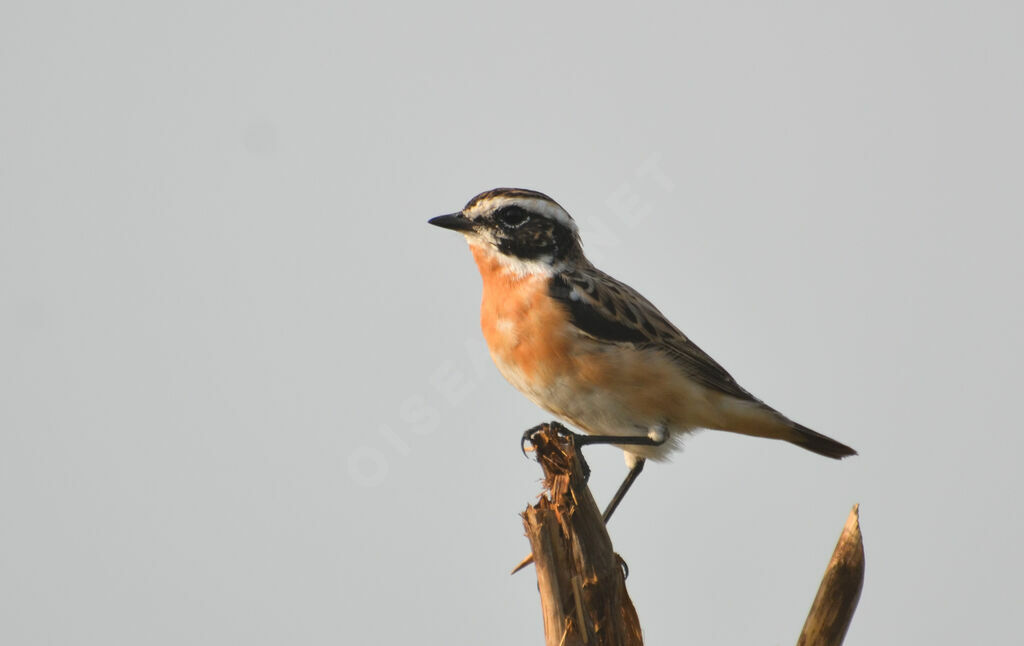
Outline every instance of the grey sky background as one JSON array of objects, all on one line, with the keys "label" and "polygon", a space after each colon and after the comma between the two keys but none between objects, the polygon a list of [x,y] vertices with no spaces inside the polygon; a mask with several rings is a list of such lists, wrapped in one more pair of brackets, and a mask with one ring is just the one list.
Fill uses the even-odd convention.
[{"label": "grey sky background", "polygon": [[[781,443],[708,432],[693,436],[672,464],[651,464],[610,526],[614,542],[631,567],[629,586],[649,643],[793,644],[850,506],[860,501],[868,564],[866,586],[847,643],[1004,643],[1019,631],[1022,518],[1020,399],[1024,98],[1022,5],[1010,2],[672,3],[614,9],[584,3],[394,4],[319,2],[38,3],[6,0],[0,7],[0,638],[3,644],[540,644],[541,622],[533,572],[507,576],[527,550],[518,515],[538,491],[539,468],[518,453],[520,432],[550,418],[509,387],[492,367],[478,328],[479,278],[463,242],[425,220],[457,209],[478,191],[505,185],[542,189],[573,213],[592,261],[644,293],[748,388],[795,419],[857,448],[862,456],[838,464]],[[620,452],[590,449],[595,496],[605,501],[626,471]]]}]

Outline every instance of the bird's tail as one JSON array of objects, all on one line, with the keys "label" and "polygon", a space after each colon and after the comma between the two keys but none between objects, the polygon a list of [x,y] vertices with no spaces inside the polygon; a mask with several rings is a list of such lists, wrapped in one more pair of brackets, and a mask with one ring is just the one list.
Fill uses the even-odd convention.
[{"label": "bird's tail", "polygon": [[714,420],[707,428],[714,428],[754,436],[783,440],[820,455],[835,459],[839,459],[858,454],[854,449],[815,431],[794,422],[777,411],[757,400],[743,401],[734,399],[726,406],[719,407],[718,412],[727,414]]},{"label": "bird's tail", "polygon": [[789,433],[782,438],[791,443],[818,454],[835,459],[840,459],[858,454],[854,449],[824,435],[798,424],[793,424]]}]

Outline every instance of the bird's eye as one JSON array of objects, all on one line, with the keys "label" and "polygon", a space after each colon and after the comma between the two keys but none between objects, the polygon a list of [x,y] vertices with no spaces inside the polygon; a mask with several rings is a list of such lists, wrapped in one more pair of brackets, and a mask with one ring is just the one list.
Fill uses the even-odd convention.
[{"label": "bird's eye", "polygon": [[497,211],[494,216],[497,221],[503,225],[513,228],[519,227],[527,221],[530,217],[530,213],[518,206],[507,206]]}]

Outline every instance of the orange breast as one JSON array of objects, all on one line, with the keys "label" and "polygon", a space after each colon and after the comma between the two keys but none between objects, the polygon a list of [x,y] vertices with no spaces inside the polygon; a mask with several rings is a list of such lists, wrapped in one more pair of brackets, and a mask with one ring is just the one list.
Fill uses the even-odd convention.
[{"label": "orange breast", "polygon": [[524,378],[537,386],[541,386],[566,368],[565,361],[569,353],[569,341],[567,333],[567,312],[548,296],[548,277],[543,275],[517,275],[503,266],[496,258],[475,246],[470,246],[483,280],[483,296],[481,308],[481,326],[492,355],[499,368],[511,381],[515,381],[508,371],[513,370],[519,373],[516,377]]}]

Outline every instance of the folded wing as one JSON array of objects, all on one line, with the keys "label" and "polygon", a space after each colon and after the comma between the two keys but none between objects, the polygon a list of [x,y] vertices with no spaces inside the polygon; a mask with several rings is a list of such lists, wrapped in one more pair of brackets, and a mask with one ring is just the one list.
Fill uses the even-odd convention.
[{"label": "folded wing", "polygon": [[672,358],[692,379],[706,387],[737,398],[754,401],[759,401],[738,384],[726,370],[665,318],[655,306],[633,289],[592,267],[556,275],[551,282],[550,291],[552,297],[566,306],[570,314],[573,325],[583,333],[597,341],[612,344],[628,344],[641,349],[650,348],[663,352]]}]

